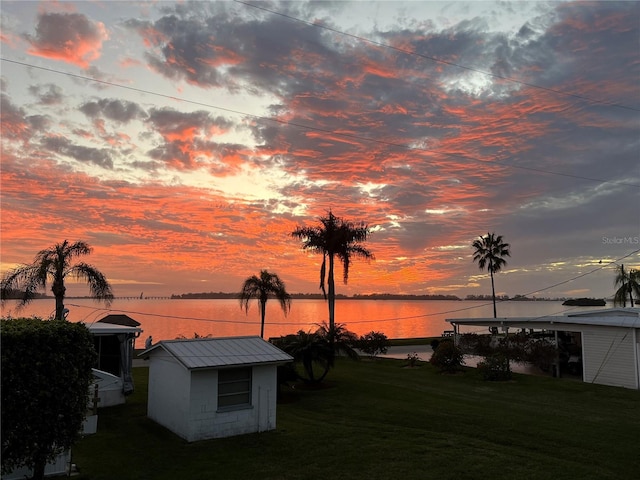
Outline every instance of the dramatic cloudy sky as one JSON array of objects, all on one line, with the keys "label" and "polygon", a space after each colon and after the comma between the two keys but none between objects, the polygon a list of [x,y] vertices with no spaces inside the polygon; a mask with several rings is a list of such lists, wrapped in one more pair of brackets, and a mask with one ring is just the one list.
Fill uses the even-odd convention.
[{"label": "dramatic cloudy sky", "polygon": [[369,246],[376,261],[353,261],[348,285],[338,285],[339,293],[489,294],[490,279],[472,261],[471,241],[488,231],[504,235],[513,255],[495,282],[499,293],[545,296],[607,296],[613,294],[613,261],[640,267],[640,2],[374,2],[233,2],[48,2],[2,1],[1,47],[2,194],[1,271],[32,260],[38,251],[65,239],[86,241],[95,249],[89,260],[113,282],[116,295],[238,291],[243,280],[265,268],[280,275],[291,292],[317,292],[320,257],[305,253],[289,234],[299,225],[313,226],[326,211],[372,228]]}]

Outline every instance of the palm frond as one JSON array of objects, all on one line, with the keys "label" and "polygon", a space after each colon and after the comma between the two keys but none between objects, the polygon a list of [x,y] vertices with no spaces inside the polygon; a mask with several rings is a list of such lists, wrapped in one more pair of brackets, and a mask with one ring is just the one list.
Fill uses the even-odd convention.
[{"label": "palm frond", "polygon": [[94,298],[104,301],[107,305],[110,305],[114,298],[111,285],[103,274],[98,269],[91,265],[82,262],[71,267],[68,273],[73,275],[78,279],[82,279],[86,281],[89,287],[91,293]]}]

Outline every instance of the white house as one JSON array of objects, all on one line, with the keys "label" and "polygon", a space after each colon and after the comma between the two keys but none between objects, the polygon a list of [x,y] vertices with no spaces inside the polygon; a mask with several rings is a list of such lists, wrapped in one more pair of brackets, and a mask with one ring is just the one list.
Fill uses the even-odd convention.
[{"label": "white house", "polygon": [[277,366],[294,360],[291,356],[259,337],[227,337],[161,341],[140,355],[149,361],[148,417],[190,442],[200,440],[271,430],[276,428]]},{"label": "white house", "polygon": [[610,309],[583,311],[562,316],[525,317],[517,318],[482,318],[446,319],[453,326],[456,336],[461,333],[460,326],[484,326],[497,329],[503,332],[511,330],[524,329],[544,330],[558,333],[563,332],[570,333],[581,349],[582,377],[585,382],[624,387],[634,389],[640,389],[640,308],[614,308]]}]

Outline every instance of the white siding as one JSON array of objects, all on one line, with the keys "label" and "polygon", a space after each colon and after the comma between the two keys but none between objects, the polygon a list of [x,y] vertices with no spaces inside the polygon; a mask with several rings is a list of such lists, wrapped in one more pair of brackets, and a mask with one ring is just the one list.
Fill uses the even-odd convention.
[{"label": "white siding", "polygon": [[217,412],[217,403],[218,383],[217,370],[206,369],[208,370],[190,371],[192,377],[191,394],[189,402],[189,434],[187,438],[188,442],[218,437],[215,424]]},{"label": "white siding", "polygon": [[584,376],[584,381],[601,384],[637,389],[637,383],[638,375],[636,370],[637,366],[635,347],[635,329],[584,327],[582,333]]},{"label": "white siding", "polygon": [[191,373],[174,359],[153,354],[150,358],[149,373],[148,402],[148,417],[172,431],[181,437],[187,439],[189,433],[188,426],[190,385]]},{"label": "white siding", "polygon": [[226,411],[218,411],[217,406],[218,370],[210,370],[192,371],[191,396],[189,403],[189,421],[188,434],[182,437],[191,442],[199,440],[225,437],[276,429],[277,373],[276,365],[266,365],[252,367],[252,399],[250,407]]},{"label": "white siding", "polygon": [[254,379],[256,382],[256,387],[253,391],[254,404],[258,411],[257,426],[257,431],[264,431],[276,429],[277,380],[277,368],[273,366],[260,366],[254,368]]}]

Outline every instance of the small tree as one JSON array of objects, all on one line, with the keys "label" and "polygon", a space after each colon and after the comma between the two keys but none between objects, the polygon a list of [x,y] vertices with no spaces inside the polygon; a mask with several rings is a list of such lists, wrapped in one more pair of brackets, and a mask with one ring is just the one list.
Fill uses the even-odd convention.
[{"label": "small tree", "polygon": [[291,355],[294,359],[295,363],[302,365],[303,370],[303,374],[299,376],[304,382],[314,384],[320,383],[327,374],[333,363],[333,357],[332,350],[326,339],[315,332],[306,332],[301,330],[296,334],[292,334],[273,340],[274,345]]},{"label": "small tree", "polygon": [[510,367],[509,362],[503,353],[497,353],[486,356],[484,360],[478,363],[477,370],[484,380],[493,381],[506,381],[512,379],[512,373]]},{"label": "small tree", "polygon": [[441,372],[452,373],[459,371],[464,363],[464,353],[455,345],[453,341],[447,340],[439,343],[439,344],[433,353],[429,361],[434,367],[438,368]]},{"label": "small tree", "polygon": [[56,320],[22,319],[0,320],[0,333],[2,372],[1,381],[2,472],[6,473],[18,467],[25,466],[34,470],[34,479],[43,479],[46,463],[54,459],[56,455],[69,449],[80,436],[90,397],[90,385],[93,379],[92,370],[96,357],[92,336],[86,327],[82,324]]},{"label": "small tree", "polygon": [[305,332],[301,330],[296,335],[289,335],[273,340],[273,343],[294,358],[294,362],[302,365],[304,374],[299,377],[307,383],[316,384],[322,382],[335,363],[336,355],[340,354],[355,360],[359,358],[357,353],[353,348],[358,339],[356,335],[345,328],[343,324],[337,324],[333,329],[323,322],[315,332]]},{"label": "small tree", "polygon": [[372,331],[361,336],[358,343],[359,349],[370,356],[374,357],[379,354],[386,354],[391,344],[386,335],[381,332]]}]

